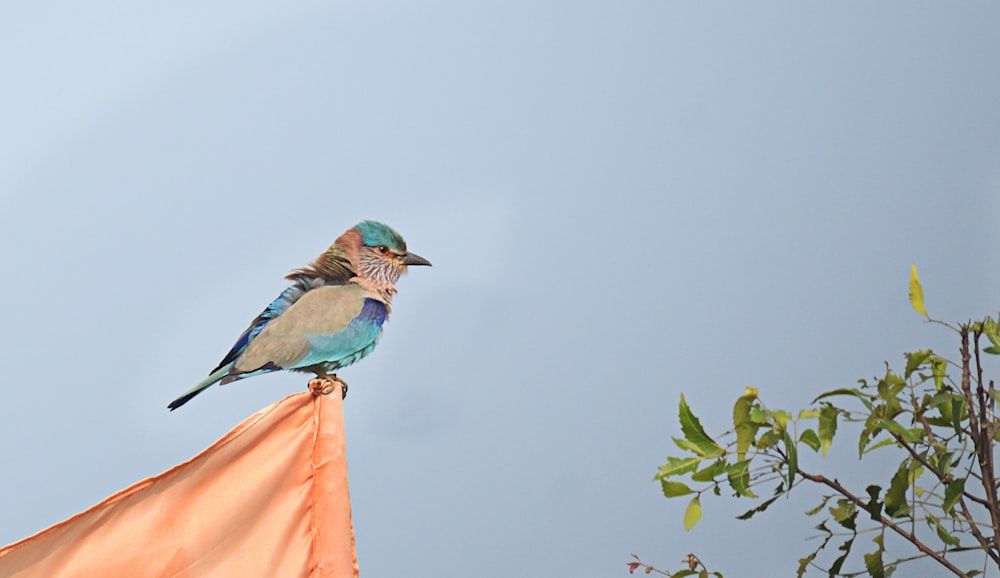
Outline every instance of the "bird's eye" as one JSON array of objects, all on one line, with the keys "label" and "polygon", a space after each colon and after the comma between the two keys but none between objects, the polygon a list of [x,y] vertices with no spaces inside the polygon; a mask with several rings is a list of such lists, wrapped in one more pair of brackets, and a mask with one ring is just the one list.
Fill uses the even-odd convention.
[{"label": "bird's eye", "polygon": [[376,248],[379,253],[383,255],[389,254],[389,250],[387,246],[381,245]]}]

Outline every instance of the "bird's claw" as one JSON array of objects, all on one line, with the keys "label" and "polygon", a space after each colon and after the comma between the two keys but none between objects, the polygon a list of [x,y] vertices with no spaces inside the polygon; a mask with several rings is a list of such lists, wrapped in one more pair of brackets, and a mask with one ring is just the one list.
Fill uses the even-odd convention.
[{"label": "bird's claw", "polygon": [[342,394],[342,399],[346,398],[348,387],[347,382],[335,375],[330,376],[320,377],[309,381],[308,387],[314,396],[325,395],[330,395],[335,389],[335,384],[340,383]]},{"label": "bird's claw", "polygon": [[334,389],[334,384],[330,381],[325,379],[317,378],[309,381],[308,387],[314,396],[325,395],[329,395]]}]

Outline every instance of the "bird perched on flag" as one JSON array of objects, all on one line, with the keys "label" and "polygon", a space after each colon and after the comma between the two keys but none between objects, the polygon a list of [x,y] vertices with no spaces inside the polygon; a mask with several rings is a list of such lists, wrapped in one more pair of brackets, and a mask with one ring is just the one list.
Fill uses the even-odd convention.
[{"label": "bird perched on flag", "polygon": [[332,372],[356,362],[371,353],[381,336],[383,323],[388,319],[396,282],[410,265],[431,265],[430,261],[408,251],[403,237],[387,225],[373,221],[363,221],[344,233],[316,260],[286,276],[292,283],[250,324],[218,366],[202,381],[167,406],[172,412],[215,383],[224,384],[253,376],[281,370],[312,372],[332,390],[334,382],[339,383],[345,396],[348,385]]}]

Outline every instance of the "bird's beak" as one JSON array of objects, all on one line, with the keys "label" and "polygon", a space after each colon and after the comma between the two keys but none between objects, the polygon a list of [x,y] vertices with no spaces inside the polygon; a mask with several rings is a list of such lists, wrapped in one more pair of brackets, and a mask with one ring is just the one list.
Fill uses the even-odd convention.
[{"label": "bird's beak", "polygon": [[402,263],[409,266],[413,265],[418,266],[431,266],[430,262],[422,257],[411,252],[409,252],[402,256]]}]

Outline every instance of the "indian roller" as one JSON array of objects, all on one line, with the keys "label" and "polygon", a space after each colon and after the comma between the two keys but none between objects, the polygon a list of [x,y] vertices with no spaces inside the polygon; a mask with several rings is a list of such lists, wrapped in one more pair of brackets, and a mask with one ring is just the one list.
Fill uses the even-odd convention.
[{"label": "indian roller", "polygon": [[[252,321],[217,367],[202,381],[167,406],[172,412],[215,383],[224,384],[257,375],[283,370],[315,373],[324,393],[332,391],[334,382],[340,384],[345,396],[348,384],[331,372],[357,362],[372,352],[381,337],[383,325],[388,319],[396,282],[409,266],[430,266],[431,262],[409,251],[402,237],[387,225],[373,221],[363,221],[344,233],[316,260],[286,276],[292,283]],[[317,379],[309,383],[316,392]]]}]

